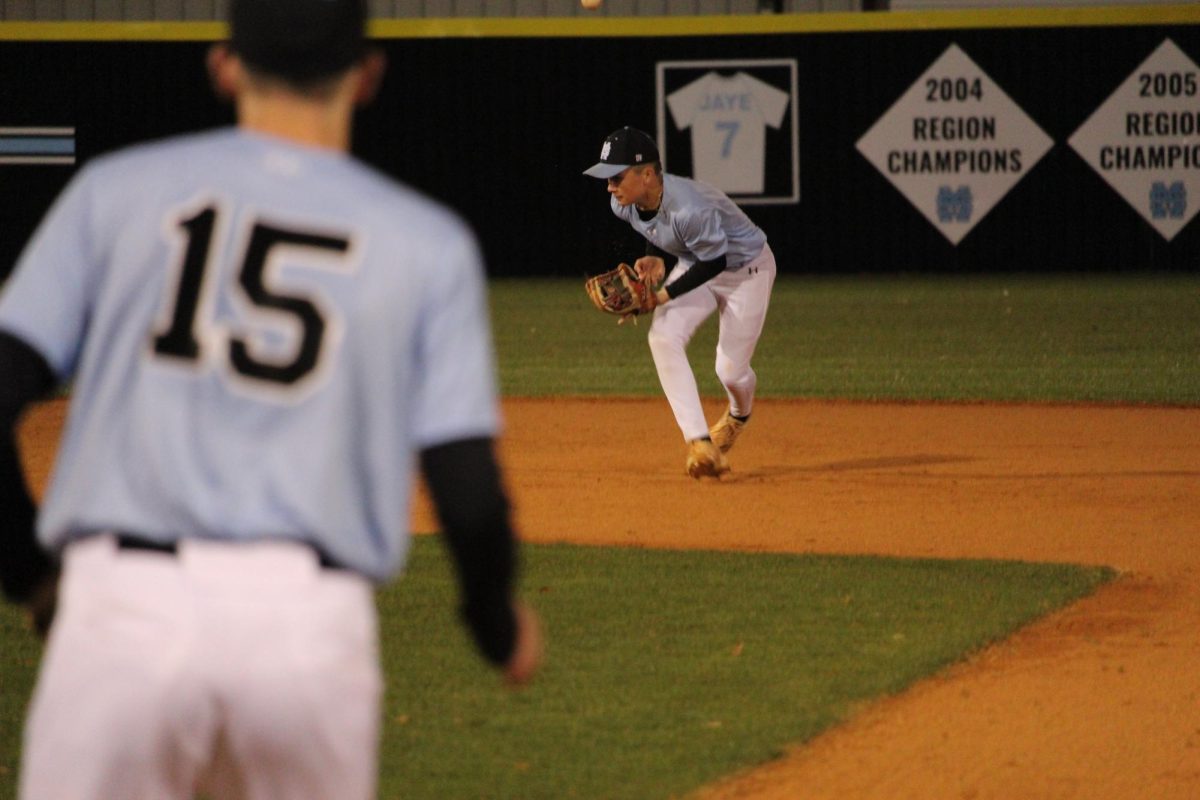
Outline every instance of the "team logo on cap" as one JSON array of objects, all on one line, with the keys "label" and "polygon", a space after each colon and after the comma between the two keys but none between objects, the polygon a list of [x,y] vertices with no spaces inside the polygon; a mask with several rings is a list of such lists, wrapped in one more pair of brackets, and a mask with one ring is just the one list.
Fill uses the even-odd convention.
[{"label": "team logo on cap", "polygon": [[610,140],[606,140],[603,144],[600,156],[601,161],[606,161],[611,151],[612,144]]}]

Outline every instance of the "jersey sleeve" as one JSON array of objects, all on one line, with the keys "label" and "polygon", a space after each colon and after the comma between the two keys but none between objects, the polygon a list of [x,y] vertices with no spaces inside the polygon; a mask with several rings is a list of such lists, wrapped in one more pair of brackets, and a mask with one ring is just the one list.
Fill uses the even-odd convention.
[{"label": "jersey sleeve", "polygon": [[609,197],[610,209],[614,216],[625,221],[629,221],[622,208],[614,196],[610,194]]},{"label": "jersey sleeve", "polygon": [[667,104],[677,129],[684,130],[691,126],[699,109],[699,105],[710,79],[715,74],[710,72],[674,92],[667,97]]},{"label": "jersey sleeve", "polygon": [[101,267],[92,233],[93,193],[86,169],[72,181],[54,203],[27,245],[0,294],[0,327],[24,341],[42,355],[60,380],[73,374],[86,329],[95,279]]},{"label": "jersey sleeve", "polygon": [[467,438],[496,436],[499,426],[494,357],[482,259],[473,236],[463,235],[448,246],[441,260],[430,266],[431,274],[424,303],[417,346],[417,394],[413,427],[415,445],[419,450]]},{"label": "jersey sleeve", "polygon": [[784,114],[789,104],[790,98],[787,93],[752,76],[742,74],[742,79],[747,84],[765,123],[772,128],[779,128],[782,123]]},{"label": "jersey sleeve", "polygon": [[713,261],[725,255],[728,249],[728,240],[723,227],[719,211],[714,207],[702,207],[682,217],[678,233],[689,252],[694,255],[697,261]]}]

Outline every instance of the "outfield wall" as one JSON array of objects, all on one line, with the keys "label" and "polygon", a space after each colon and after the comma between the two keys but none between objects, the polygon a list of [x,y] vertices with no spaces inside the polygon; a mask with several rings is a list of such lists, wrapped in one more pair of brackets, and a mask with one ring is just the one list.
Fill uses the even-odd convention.
[{"label": "outfield wall", "polygon": [[[657,134],[670,172],[702,175],[732,193],[767,231],[784,272],[830,273],[1200,269],[1200,5],[1158,7],[590,20],[407,20],[374,23],[373,33],[391,60],[391,73],[376,104],[359,118],[354,145],[358,155],[460,208],[477,227],[494,273],[581,276],[638,254],[641,244],[608,213],[603,184],[579,174],[596,159],[601,138],[613,128],[630,123]],[[93,156],[138,140],[228,122],[232,111],[211,98],[202,65],[204,49],[223,32],[216,23],[6,24],[0,26],[0,267],[6,272],[33,226],[74,169]]]}]

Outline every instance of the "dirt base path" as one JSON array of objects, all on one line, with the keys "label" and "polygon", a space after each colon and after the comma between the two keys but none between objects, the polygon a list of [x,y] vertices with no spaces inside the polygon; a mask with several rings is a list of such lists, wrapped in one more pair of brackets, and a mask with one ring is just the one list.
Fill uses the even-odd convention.
[{"label": "dirt base path", "polygon": [[[887,405],[759,401],[752,425],[731,455],[734,473],[721,481],[694,482],[683,475],[684,449],[664,401],[511,400],[505,403],[507,429],[501,449],[520,530],[527,540],[656,547],[1019,559],[1113,565],[1125,574],[1102,591],[896,697],[881,700],[851,721],[776,761],[703,790],[699,798],[1089,798],[1200,798],[1200,409]],[[25,428],[26,451],[35,474],[49,466],[44,442],[55,440],[61,408],[46,406]],[[645,488],[646,506],[610,514],[613,481]],[[619,418],[623,436],[640,436],[646,445],[636,456],[623,453],[614,433]],[[415,531],[436,528],[422,497],[412,514]]]}]

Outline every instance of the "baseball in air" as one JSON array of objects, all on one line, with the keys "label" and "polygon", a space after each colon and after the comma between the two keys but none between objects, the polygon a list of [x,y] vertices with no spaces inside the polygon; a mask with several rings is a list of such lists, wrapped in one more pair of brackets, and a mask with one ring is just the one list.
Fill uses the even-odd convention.
[{"label": "baseball in air", "polygon": [[584,9],[591,10],[599,9],[603,4],[603,0],[580,0],[581,5]]}]

